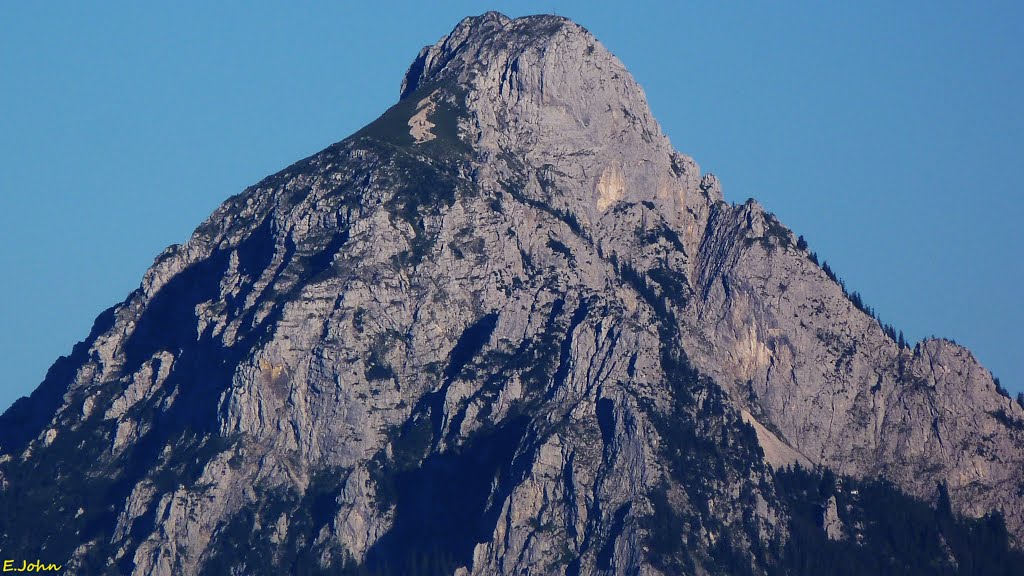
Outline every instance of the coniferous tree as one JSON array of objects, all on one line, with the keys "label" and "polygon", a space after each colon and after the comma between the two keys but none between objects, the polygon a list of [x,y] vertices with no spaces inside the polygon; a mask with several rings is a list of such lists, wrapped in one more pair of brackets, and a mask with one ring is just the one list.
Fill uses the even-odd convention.
[{"label": "coniferous tree", "polygon": [[822,269],[831,280],[838,281],[834,273],[828,263],[827,260],[823,260],[821,266]]},{"label": "coniferous tree", "polygon": [[797,248],[800,250],[807,250],[808,246],[808,244],[805,239],[801,234],[798,238],[797,244]]},{"label": "coniferous tree", "polygon": [[944,481],[938,484],[938,496],[936,508],[941,518],[952,518],[952,507],[947,487]]},{"label": "coniferous tree", "polygon": [[1007,398],[1010,398],[1010,394],[1006,389],[1002,387],[999,377],[994,377],[993,379],[997,392],[1001,395]]},{"label": "coniferous tree", "polygon": [[858,291],[854,291],[850,296],[850,300],[857,309],[863,310],[864,307],[862,299]]},{"label": "coniferous tree", "polygon": [[837,479],[833,471],[826,467],[822,473],[821,480],[819,484],[819,494],[821,498],[826,499],[832,496],[835,492]]}]

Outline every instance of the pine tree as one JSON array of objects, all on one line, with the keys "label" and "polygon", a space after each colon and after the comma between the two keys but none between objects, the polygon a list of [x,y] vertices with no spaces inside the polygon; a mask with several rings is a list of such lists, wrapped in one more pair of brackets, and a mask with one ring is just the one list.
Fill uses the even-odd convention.
[{"label": "pine tree", "polygon": [[940,482],[938,486],[938,496],[936,508],[941,518],[952,518],[952,507],[947,487],[945,482]]},{"label": "pine tree", "polygon": [[858,291],[853,291],[851,295],[850,294],[850,299],[853,304],[856,308],[860,310],[865,311],[864,303],[861,296]]},{"label": "pine tree", "polygon": [[837,278],[835,274],[832,270],[827,261],[822,261],[821,268],[832,281],[837,281]]},{"label": "pine tree", "polygon": [[835,494],[836,488],[836,477],[833,471],[829,468],[825,468],[822,473],[821,480],[819,484],[819,494],[822,499],[826,499]]},{"label": "pine tree", "polygon": [[1007,398],[1010,398],[1010,394],[1006,389],[1002,387],[999,377],[994,377],[993,379],[997,392],[1001,395]]}]

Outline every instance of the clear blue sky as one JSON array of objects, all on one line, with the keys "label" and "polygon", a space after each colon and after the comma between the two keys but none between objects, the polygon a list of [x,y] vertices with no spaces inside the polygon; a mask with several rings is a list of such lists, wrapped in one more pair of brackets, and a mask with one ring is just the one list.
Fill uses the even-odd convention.
[{"label": "clear blue sky", "polygon": [[477,2],[368,3],[268,2],[253,3],[11,2],[0,6],[0,346],[5,358],[0,380],[0,408],[34,389],[55,358],[87,335],[95,315],[136,288],[144,271],[165,245],[181,242],[221,201],[262,177],[351,134],[396,101],[402,74],[420,48],[447,33],[461,17],[496,8],[510,15],[555,11],[585,25],[626,64],[645,88],[655,114],[675,146],[721,177],[727,200],[758,199],[798,233],[879,313],[914,340],[934,333],[968,345],[1011,391],[1024,391],[1022,356],[1024,236],[1020,222],[1024,205],[1024,3],[869,2],[827,7],[822,2],[773,2],[727,7],[718,3]]}]

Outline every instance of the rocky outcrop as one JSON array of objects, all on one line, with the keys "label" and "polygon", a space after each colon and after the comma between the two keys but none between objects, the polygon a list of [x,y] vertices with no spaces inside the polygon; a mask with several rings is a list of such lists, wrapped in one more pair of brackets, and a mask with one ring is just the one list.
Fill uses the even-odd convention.
[{"label": "rocky outcrop", "polygon": [[884,332],[878,321],[854,306],[840,285],[821,270],[796,243],[791,233],[752,201],[737,210],[726,209],[712,217],[716,235],[706,238],[697,272],[699,297],[689,309],[688,351],[696,363],[730,391],[732,398],[771,425],[790,446],[814,462],[856,477],[886,477],[916,496],[932,500],[940,483],[948,487],[955,506],[974,517],[998,508],[1019,536],[1024,525],[1019,495],[1024,487],[1024,425],[1024,408],[999,393],[991,375],[967,350],[947,340],[926,340],[911,348],[902,348]]},{"label": "rocky outcrop", "polygon": [[[758,574],[783,561],[790,511],[774,489],[776,474],[791,464],[820,465],[853,478],[885,477],[909,493],[929,500],[943,482],[959,512],[974,516],[1001,509],[1013,534],[1021,537],[1022,409],[998,395],[990,376],[966,350],[941,340],[902,350],[797,246],[791,233],[755,203],[727,205],[717,179],[674,150],[649,112],[643,93],[619,61],[584,29],[560,17],[511,19],[490,13],[461,22],[452,33],[420,53],[403,81],[400,101],[364,130],[228,199],[187,241],[160,254],[137,291],[102,317],[88,340],[55,366],[39,390],[0,418],[2,502],[11,512],[0,524],[2,548],[67,559],[69,573],[199,574],[364,570],[381,573],[535,574],[657,574],[730,572],[740,565]],[[844,533],[829,523],[829,538]]]}]

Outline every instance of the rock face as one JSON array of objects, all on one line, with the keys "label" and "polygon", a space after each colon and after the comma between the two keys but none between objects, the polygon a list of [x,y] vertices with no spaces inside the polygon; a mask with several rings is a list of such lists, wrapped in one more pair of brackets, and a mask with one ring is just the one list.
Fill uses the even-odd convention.
[{"label": "rock face", "polygon": [[[819,468],[854,482],[883,478],[892,491],[934,502],[941,484],[953,509],[969,518],[1001,511],[1012,541],[1024,538],[1024,409],[999,394],[990,374],[964,348],[940,339],[902,349],[799,247],[792,233],[756,203],[727,204],[716,178],[670,147],[630,74],[589,32],[564,19],[545,15],[512,20],[492,12],[460,23],[446,38],[420,52],[403,81],[400,101],[364,130],[228,199],[183,245],[167,248],[128,299],[101,315],[88,339],[55,364],[38,390],[0,417],[1,550],[64,563],[68,573],[196,574],[317,573],[595,574],[766,573],[785,568],[799,513],[779,479],[790,464]],[[815,505],[823,541],[852,541],[859,525],[843,519],[865,499],[822,493]]]}]

